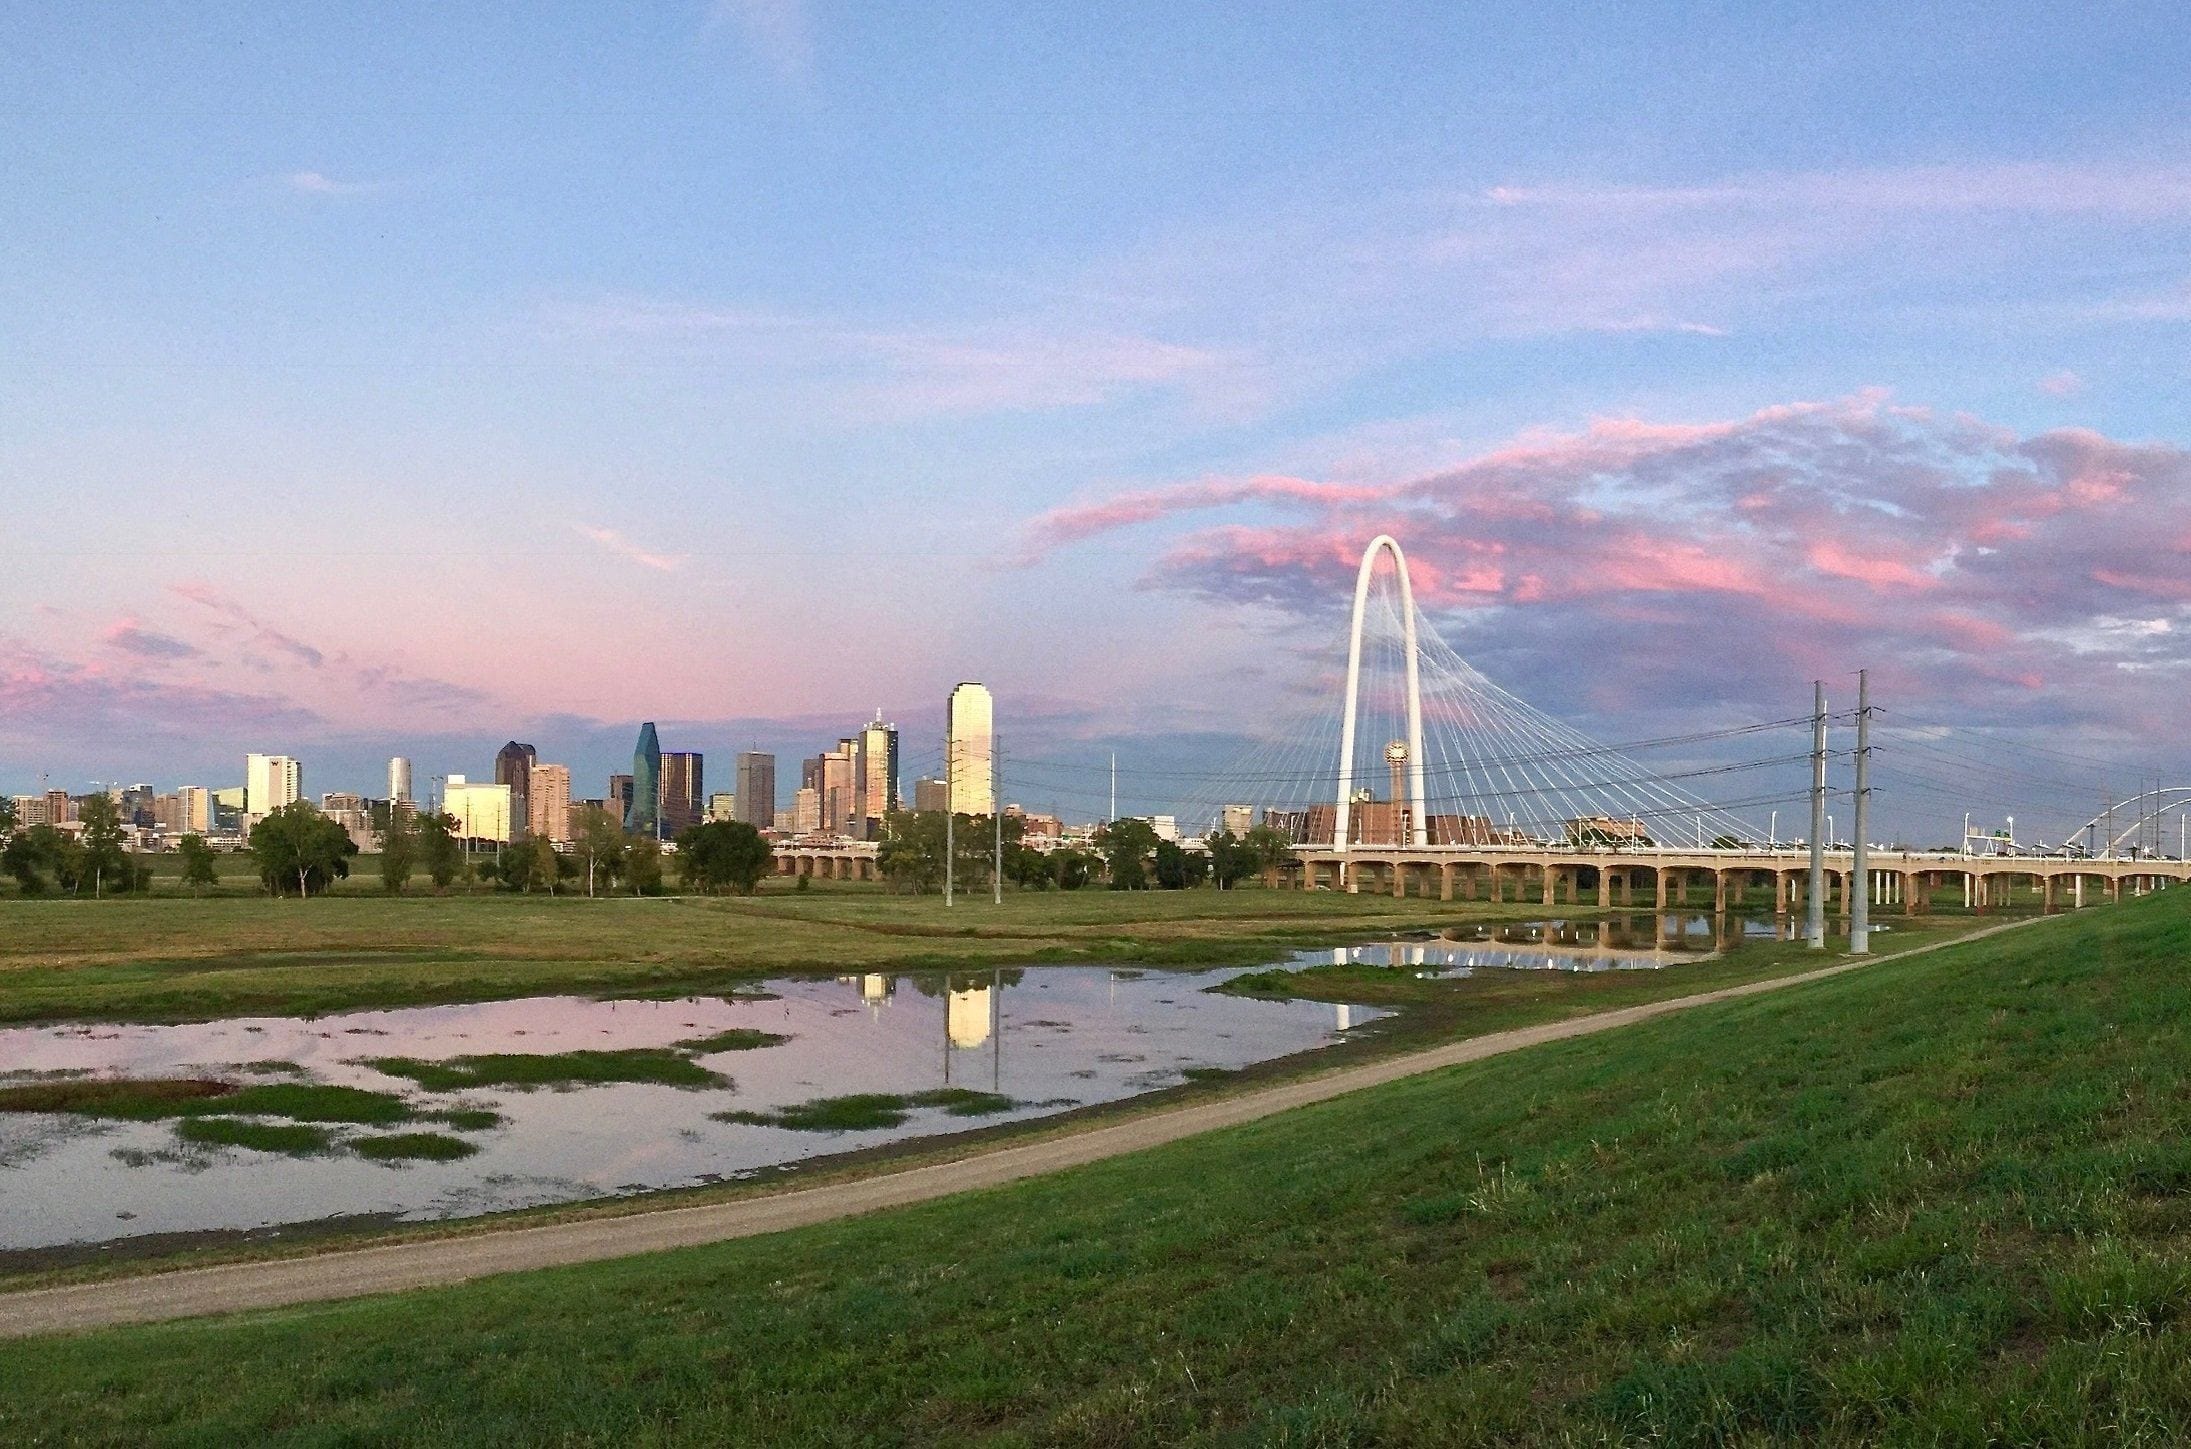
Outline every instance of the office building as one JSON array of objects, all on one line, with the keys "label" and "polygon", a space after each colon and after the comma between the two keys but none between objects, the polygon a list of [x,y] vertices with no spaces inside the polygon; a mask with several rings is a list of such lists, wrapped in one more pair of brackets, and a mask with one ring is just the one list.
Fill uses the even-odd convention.
[{"label": "office building", "polygon": [[947,704],[946,776],[950,789],[950,809],[959,814],[988,815],[995,810],[994,713],[992,695],[980,682],[962,682],[952,691]]},{"label": "office building", "polygon": [[774,827],[776,811],[775,755],[749,751],[739,753],[736,758],[735,797],[738,803],[739,817],[760,830]]},{"label": "office building", "polygon": [[528,829],[531,834],[561,844],[570,840],[570,772],[567,765],[535,762],[528,769],[529,786],[527,798]]},{"label": "office building", "polygon": [[709,823],[727,823],[738,820],[736,797],[732,792],[717,792],[708,796],[705,819]]},{"label": "office building", "polygon": [[41,795],[18,795],[10,797],[16,826],[26,829],[35,826],[48,824],[46,796]]},{"label": "office building", "polygon": [[655,724],[650,721],[642,724],[635,748],[630,786],[630,800],[625,821],[627,831],[644,835],[659,835],[661,831],[660,809],[661,753]]},{"label": "office building", "polygon": [[811,834],[820,830],[821,822],[820,791],[812,787],[803,787],[796,793],[790,828],[797,834]]},{"label": "office building", "polygon": [[169,794],[156,795],[154,805],[154,826],[170,834],[203,833],[211,829],[213,821],[211,795],[204,787],[184,786]]},{"label": "office building", "polygon": [[633,778],[627,774],[612,774],[608,780],[607,796],[602,803],[604,808],[618,824],[620,828],[627,828],[633,800]]},{"label": "office building", "polygon": [[247,753],[243,808],[248,817],[262,817],[302,798],[301,765],[292,757]]},{"label": "office building", "polygon": [[949,809],[949,784],[943,780],[923,777],[915,780],[913,796],[913,808],[919,812],[941,812]]},{"label": "office building", "polygon": [[701,822],[704,812],[704,758],[700,752],[665,752],[660,755],[659,794],[663,838],[674,838],[682,831]]},{"label": "office building", "polygon": [[443,797],[443,812],[457,822],[454,833],[459,839],[506,844],[511,838],[511,789],[505,784],[471,783],[462,775],[449,775],[446,780]]},{"label": "office building", "polygon": [[323,795],[320,812],[348,833],[354,845],[362,852],[376,848],[375,834],[372,828],[371,813],[363,796],[352,792],[330,792]]},{"label": "office building", "polygon": [[1252,827],[1253,807],[1245,804],[1235,804],[1222,807],[1219,829],[1237,838],[1246,835]]},{"label": "office building", "polygon": [[117,804],[121,823],[139,828],[150,828],[153,824],[153,806],[156,793],[150,784],[138,783],[125,788],[118,788],[110,792]]},{"label": "office building", "polygon": [[832,835],[847,836],[856,833],[856,764],[857,742],[851,738],[840,739],[837,747],[819,757],[818,787],[820,804],[820,829]]},{"label": "office building", "polygon": [[886,817],[900,808],[899,785],[899,740],[896,725],[884,723],[879,709],[873,722],[863,726],[855,741],[855,793],[854,812],[859,828],[854,832],[863,840],[881,840]]},{"label": "office building", "polygon": [[495,783],[510,787],[513,833],[515,838],[522,838],[530,824],[528,795],[531,769],[537,762],[537,751],[533,745],[512,740],[497,752],[494,769]]},{"label": "office building", "polygon": [[398,805],[412,801],[412,763],[408,757],[396,756],[390,759],[388,766],[388,800]]}]

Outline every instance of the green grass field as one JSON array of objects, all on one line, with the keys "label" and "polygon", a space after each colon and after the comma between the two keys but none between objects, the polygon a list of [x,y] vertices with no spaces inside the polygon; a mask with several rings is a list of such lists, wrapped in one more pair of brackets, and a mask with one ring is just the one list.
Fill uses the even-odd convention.
[{"label": "green grass field", "polygon": [[791,1234],[391,1298],[0,1346],[0,1438],[31,1442],[717,1443],[1068,1442],[1082,1443],[1837,1442],[2176,1443],[2191,1410],[2191,892],[2172,892],[1798,988],[1426,1076],[1185,1143],[1004,1189]]},{"label": "green grass field", "polygon": [[1542,910],[1280,890],[1034,893],[1008,892],[1003,903],[900,896],[868,888],[769,893],[755,898],[603,899],[510,895],[339,896],[308,901],[259,897],[0,900],[0,1022],[70,1019],[191,1020],[246,1013],[282,1014],[558,993],[616,994],[722,990],[764,974],[806,970],[835,972],[1036,963],[1251,964],[1304,944],[1349,941],[1465,919],[1524,918]]}]

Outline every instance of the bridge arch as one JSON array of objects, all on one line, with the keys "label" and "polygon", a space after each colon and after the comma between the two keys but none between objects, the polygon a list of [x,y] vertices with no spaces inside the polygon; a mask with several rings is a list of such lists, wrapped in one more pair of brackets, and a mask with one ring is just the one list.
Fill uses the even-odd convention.
[{"label": "bridge arch", "polygon": [[1428,846],[1428,823],[1424,808],[1424,762],[1417,621],[1408,566],[1399,542],[1390,535],[1380,534],[1368,544],[1361,559],[1352,609],[1345,695],[1342,721],[1333,847],[1342,857],[1347,849],[1350,825],[1365,608],[1376,560],[1381,552],[1388,552],[1393,560],[1400,592],[1404,640],[1407,730],[1408,734],[1411,845]]}]

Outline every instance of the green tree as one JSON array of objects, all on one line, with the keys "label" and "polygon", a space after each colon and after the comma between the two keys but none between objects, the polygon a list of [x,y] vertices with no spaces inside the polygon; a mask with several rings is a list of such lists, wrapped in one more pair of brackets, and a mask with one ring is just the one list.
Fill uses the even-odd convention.
[{"label": "green tree", "polygon": [[45,858],[52,864],[58,886],[72,894],[78,893],[86,877],[87,854],[76,836],[52,826],[37,827],[43,833],[42,842]]},{"label": "green tree", "polygon": [[528,841],[510,844],[497,854],[487,872],[497,888],[514,892],[527,893],[544,890],[552,895],[556,892],[560,881],[559,858],[552,841],[544,837],[536,837]]},{"label": "green tree", "polygon": [[193,833],[184,835],[178,842],[178,852],[182,866],[182,881],[185,886],[195,888],[201,896],[205,888],[219,884],[215,853],[202,836]]},{"label": "green tree", "polygon": [[1061,847],[1049,853],[1047,861],[1053,880],[1061,891],[1079,890],[1087,886],[1095,875],[1100,859],[1089,852],[1071,847]]},{"label": "green tree", "polygon": [[942,811],[898,811],[886,816],[884,837],[878,846],[877,869],[895,887],[923,894],[940,888],[943,877],[945,826]]},{"label": "green tree", "polygon": [[620,822],[601,806],[589,806],[582,812],[575,844],[575,860],[583,866],[588,897],[612,887],[622,870],[626,858],[627,842]]},{"label": "green tree", "polygon": [[1266,886],[1276,886],[1279,871],[1294,860],[1294,844],[1287,832],[1266,823],[1251,827],[1241,838],[1241,844],[1252,863],[1252,870],[1260,876]]},{"label": "green tree", "polygon": [[625,881],[635,895],[655,895],[661,893],[663,879],[662,854],[659,844],[651,836],[641,835],[632,838],[627,846],[624,873]]},{"label": "green tree", "polygon": [[1232,889],[1238,882],[1255,874],[1259,867],[1253,850],[1243,839],[1224,829],[1206,839],[1210,877],[1219,889]]},{"label": "green tree", "polygon": [[1015,839],[1007,842],[1005,850],[1005,877],[1020,888],[1048,889],[1057,883],[1049,855],[1025,844],[1023,840]]},{"label": "green tree", "polygon": [[1151,822],[1143,819],[1128,818],[1110,822],[1099,830],[1096,837],[1096,848],[1106,861],[1110,890],[1147,890],[1149,883],[1149,863],[1159,841]]},{"label": "green tree", "polygon": [[416,817],[418,860],[438,890],[445,890],[463,874],[465,863],[463,852],[455,833],[460,822],[445,813],[425,812]]},{"label": "green tree", "polygon": [[356,854],[356,846],[347,831],[301,799],[267,814],[253,828],[248,841],[263,883],[275,896],[286,894],[293,888],[301,898],[325,890],[332,881],[348,876],[350,858]]},{"label": "green tree", "polygon": [[379,868],[383,889],[390,894],[400,894],[405,891],[416,866],[421,842],[418,823],[411,813],[390,806],[384,813]]},{"label": "green tree", "polygon": [[127,851],[118,807],[111,797],[102,793],[86,797],[80,809],[82,860],[77,872],[79,881],[87,880],[93,885],[95,898],[103,895],[107,888],[129,891],[135,884],[136,871]]},{"label": "green tree", "polygon": [[692,826],[680,833],[677,843],[680,875],[685,887],[711,894],[727,889],[750,896],[773,863],[773,850],[755,827],[744,821],[715,821]]},{"label": "green tree", "polygon": [[56,847],[60,835],[49,826],[39,825],[14,833],[0,851],[0,864],[15,880],[20,893],[27,896],[42,895],[50,886],[45,874],[57,865]]},{"label": "green tree", "polygon": [[1157,887],[1167,890],[1187,889],[1199,885],[1209,874],[1209,857],[1198,851],[1189,851],[1173,841],[1157,840],[1154,851],[1153,873]]}]

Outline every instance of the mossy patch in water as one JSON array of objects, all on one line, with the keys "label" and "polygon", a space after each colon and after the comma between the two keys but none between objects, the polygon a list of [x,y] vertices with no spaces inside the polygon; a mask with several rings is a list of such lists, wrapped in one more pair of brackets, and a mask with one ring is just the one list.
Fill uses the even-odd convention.
[{"label": "mossy patch in water", "polygon": [[356,1087],[308,1083],[269,1083],[243,1088],[219,1099],[217,1110],[225,1114],[283,1117],[300,1121],[369,1124],[387,1124],[410,1120],[417,1110],[398,1095]]},{"label": "mossy patch in water", "polygon": [[333,1143],[330,1134],[322,1128],[299,1123],[267,1123],[222,1116],[190,1117],[177,1124],[176,1133],[182,1140],[199,1144],[244,1147],[263,1152],[298,1156],[315,1155],[329,1151]]},{"label": "mossy patch in water", "polygon": [[0,1088],[0,1112],[57,1113],[138,1120],[152,1120],[180,1115],[214,1099],[228,1097],[238,1090],[232,1083],[200,1078],[145,1079],[78,1078],[30,1083]]},{"label": "mossy patch in water", "polygon": [[790,1040],[789,1036],[758,1029],[741,1027],[728,1029],[706,1036],[689,1039],[675,1043],[679,1050],[701,1055],[721,1052],[758,1049],[778,1045]]},{"label": "mossy patch in water", "polygon": [[362,1157],[381,1162],[448,1161],[469,1157],[479,1150],[477,1145],[446,1134],[430,1132],[415,1132],[358,1138],[349,1145]]},{"label": "mossy patch in water", "polygon": [[866,1093],[818,1099],[769,1112],[733,1111],[714,1114],[715,1120],[796,1130],[834,1132],[895,1128],[903,1124],[915,1108],[940,1108],[952,1116],[971,1117],[1008,1111],[1020,1104],[1005,1095],[962,1088],[944,1088],[909,1094]]},{"label": "mossy patch in water", "polygon": [[242,1087],[230,1082],[204,1078],[132,1079],[101,1078],[37,1083],[0,1089],[0,1111],[65,1113],[99,1117],[146,1120],[205,1115],[280,1117],[304,1121],[366,1123],[393,1123],[413,1116],[411,1105],[393,1094],[351,1087],[298,1082],[263,1083]]},{"label": "mossy patch in water", "polygon": [[551,1054],[482,1054],[431,1061],[397,1057],[370,1059],[365,1064],[390,1075],[406,1078],[433,1092],[497,1086],[521,1090],[616,1083],[641,1083],[691,1088],[723,1086],[726,1079],[696,1064],[684,1052],[667,1048],[637,1048],[618,1050],[583,1050]]},{"label": "mossy patch in water", "polygon": [[492,1110],[483,1108],[455,1108],[425,1114],[425,1119],[445,1124],[461,1131],[480,1131],[499,1127],[504,1121],[502,1115]]}]

